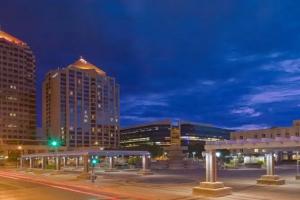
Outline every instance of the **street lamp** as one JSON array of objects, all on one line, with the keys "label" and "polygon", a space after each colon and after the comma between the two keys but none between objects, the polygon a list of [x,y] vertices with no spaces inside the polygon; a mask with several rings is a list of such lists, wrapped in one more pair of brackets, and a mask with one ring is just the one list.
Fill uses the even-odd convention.
[{"label": "street lamp", "polygon": [[[19,151],[19,157],[20,165],[22,168],[21,164],[22,160],[21,161],[22,157],[22,146],[20,145],[19,144],[17,148]],[[17,168],[18,166],[18,161],[17,163]]]},{"label": "street lamp", "polygon": [[194,161],[195,157],[196,152],[192,152],[193,159]]}]

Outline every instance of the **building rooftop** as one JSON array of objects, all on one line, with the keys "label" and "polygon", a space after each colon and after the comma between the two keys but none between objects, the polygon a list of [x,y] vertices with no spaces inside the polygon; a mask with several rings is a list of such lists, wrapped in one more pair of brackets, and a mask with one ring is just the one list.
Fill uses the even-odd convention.
[{"label": "building rooftop", "polygon": [[0,31],[0,39],[3,39],[9,42],[19,45],[25,45],[25,44],[24,42],[9,34],[1,30]]},{"label": "building rooftop", "polygon": [[106,76],[106,73],[104,71],[92,64],[87,61],[82,57],[80,57],[77,61],[70,65],[72,67],[83,70],[93,70],[100,75],[105,76]]}]

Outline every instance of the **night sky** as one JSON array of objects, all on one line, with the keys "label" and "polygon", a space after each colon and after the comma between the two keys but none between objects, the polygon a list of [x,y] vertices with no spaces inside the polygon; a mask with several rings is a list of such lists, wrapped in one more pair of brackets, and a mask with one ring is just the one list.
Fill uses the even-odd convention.
[{"label": "night sky", "polygon": [[125,126],[168,118],[175,120],[179,119],[213,124],[222,127],[248,129],[276,126],[290,126],[293,119],[300,118],[300,5],[300,1],[254,0],[248,1],[176,0],[31,0],[0,0],[0,23],[3,30],[21,39],[29,44],[35,54],[37,62],[37,85],[38,97],[37,102],[39,127],[41,123],[41,83],[47,71],[73,63],[80,56],[103,69],[109,75],[115,77],[121,86],[121,125]]}]

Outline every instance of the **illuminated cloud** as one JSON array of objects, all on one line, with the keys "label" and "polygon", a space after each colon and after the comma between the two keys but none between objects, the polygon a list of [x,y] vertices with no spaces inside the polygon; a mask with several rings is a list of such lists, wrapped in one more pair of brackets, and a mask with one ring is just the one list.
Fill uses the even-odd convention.
[{"label": "illuminated cloud", "polygon": [[231,110],[232,115],[233,114],[236,114],[244,116],[253,117],[257,117],[262,115],[262,113],[260,112],[255,111],[255,109],[248,107],[242,107],[240,108],[239,108]]}]

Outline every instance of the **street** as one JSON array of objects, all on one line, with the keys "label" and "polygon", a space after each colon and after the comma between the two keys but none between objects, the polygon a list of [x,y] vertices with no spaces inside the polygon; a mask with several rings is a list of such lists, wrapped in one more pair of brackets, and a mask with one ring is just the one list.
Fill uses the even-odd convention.
[{"label": "street", "polygon": [[1,176],[0,181],[0,199],[3,200],[70,200],[100,200],[113,199],[113,198],[100,195],[96,194],[90,194],[90,193],[72,189],[51,185],[40,184],[29,182],[16,178],[9,178]]}]

